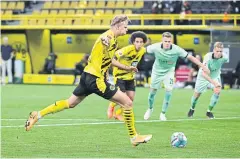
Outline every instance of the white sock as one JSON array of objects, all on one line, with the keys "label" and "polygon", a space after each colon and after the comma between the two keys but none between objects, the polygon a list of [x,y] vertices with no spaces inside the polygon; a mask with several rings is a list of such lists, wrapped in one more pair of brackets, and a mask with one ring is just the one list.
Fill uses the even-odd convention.
[{"label": "white sock", "polygon": [[41,115],[39,110],[38,113],[38,120],[41,119]]}]

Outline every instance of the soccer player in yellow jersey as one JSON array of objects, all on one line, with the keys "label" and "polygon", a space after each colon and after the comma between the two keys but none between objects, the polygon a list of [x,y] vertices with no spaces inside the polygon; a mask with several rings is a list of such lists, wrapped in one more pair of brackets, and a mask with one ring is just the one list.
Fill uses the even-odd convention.
[{"label": "soccer player in yellow jersey", "polygon": [[[116,88],[115,86],[108,83],[106,77],[106,73],[110,66],[115,52],[116,52],[118,46],[116,38],[120,36],[125,35],[128,29],[127,28],[129,20],[127,16],[123,15],[116,15],[112,20],[110,29],[101,35],[96,41],[92,49],[91,54],[89,58],[88,64],[85,68],[81,76],[80,82],[73,92],[73,93],[68,99],[64,100],[57,101],[53,104],[39,111],[35,111],[31,112],[29,117],[25,125],[26,131],[29,131],[38,120],[51,113],[55,113],[61,111],[65,109],[73,108],[83,101],[90,94],[94,93],[106,99],[120,104],[123,108],[123,113],[125,124],[126,124],[132,145],[135,146],[139,145],[139,144],[148,142],[152,137],[152,135],[138,135],[136,131],[135,126],[134,116],[132,108],[132,101],[127,95]],[[136,71],[135,67],[123,65],[116,61],[114,65],[126,70],[132,71]]]},{"label": "soccer player in yellow jersey", "polygon": [[[147,37],[145,33],[140,31],[138,31],[132,33],[130,40],[132,44],[125,47],[124,47],[116,52],[115,55],[114,59],[121,63],[126,65],[129,66],[137,67],[138,62],[139,62],[144,54],[145,54],[146,50],[143,45],[147,42]],[[113,71],[114,81],[115,83],[123,93],[124,91],[132,101],[134,100],[135,92],[135,79],[134,81],[135,76],[135,72],[131,71],[124,70],[117,67],[113,67]],[[114,114],[114,107],[118,105],[114,102],[110,102],[107,114],[108,114],[108,118],[112,118],[114,116],[114,118],[123,121],[122,113],[122,109],[120,108],[117,110],[115,115],[112,114]],[[114,62],[113,60],[113,64],[114,66]]]}]

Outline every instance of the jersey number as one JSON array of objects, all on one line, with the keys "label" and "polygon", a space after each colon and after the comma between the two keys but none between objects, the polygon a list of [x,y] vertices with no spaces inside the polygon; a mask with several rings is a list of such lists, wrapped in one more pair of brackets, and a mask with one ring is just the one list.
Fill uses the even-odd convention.
[{"label": "jersey number", "polygon": [[170,78],[170,84],[173,84],[173,80],[174,79]]}]

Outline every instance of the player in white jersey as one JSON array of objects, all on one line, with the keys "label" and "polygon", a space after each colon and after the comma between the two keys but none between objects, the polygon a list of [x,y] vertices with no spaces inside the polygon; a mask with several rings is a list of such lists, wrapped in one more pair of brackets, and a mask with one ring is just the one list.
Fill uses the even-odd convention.
[{"label": "player in white jersey", "polygon": [[207,111],[206,116],[211,119],[215,118],[214,117],[213,113],[211,112],[214,107],[218,101],[220,92],[221,90],[221,80],[220,76],[221,72],[221,68],[224,63],[228,61],[228,58],[223,56],[223,43],[221,42],[215,42],[213,52],[210,52],[205,55],[204,58],[203,64],[209,68],[210,72],[210,77],[203,72],[201,68],[198,74],[195,87],[195,91],[192,97],[191,102],[191,107],[188,113],[188,117],[192,117],[193,116],[196,104],[200,96],[207,88],[210,83],[214,86],[213,90],[214,92],[211,98],[208,110]]},{"label": "player in white jersey", "polygon": [[178,57],[183,57],[188,59],[202,68],[205,72],[209,73],[209,70],[197,59],[191,55],[188,54],[185,50],[178,46],[174,44],[172,44],[172,41],[173,37],[171,33],[167,32],[165,32],[162,36],[162,42],[156,43],[151,45],[147,47],[147,53],[151,53],[155,55],[155,60],[152,71],[151,78],[150,92],[148,97],[148,101],[149,107],[146,112],[143,119],[147,120],[149,119],[153,111],[153,105],[155,97],[157,91],[160,87],[162,82],[164,84],[165,90],[165,95],[164,100],[162,106],[162,111],[160,115],[160,120],[161,120],[165,121],[166,119],[165,113],[166,113],[172,94],[172,92],[174,81],[175,67]]}]

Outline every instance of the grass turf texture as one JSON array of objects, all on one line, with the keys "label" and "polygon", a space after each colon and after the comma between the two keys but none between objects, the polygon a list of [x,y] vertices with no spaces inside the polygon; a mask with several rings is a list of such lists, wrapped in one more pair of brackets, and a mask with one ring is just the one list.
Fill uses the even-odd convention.
[{"label": "grass turf texture", "polygon": [[[165,158],[169,157],[173,158],[200,158],[239,157],[240,142],[240,98],[240,90],[230,90],[222,91],[219,102],[214,109],[214,114],[216,118],[221,118],[223,119],[206,120],[206,113],[212,92],[208,91],[199,99],[193,119],[201,119],[199,120],[188,120],[187,115],[193,90],[174,90],[170,106],[166,115],[169,121],[165,122],[158,122],[164,92],[163,89],[159,91],[156,97],[154,111],[150,122],[143,122],[143,116],[147,108],[148,89],[144,88],[137,88],[134,106],[135,119],[141,123],[136,123],[137,130],[142,134],[153,134],[153,138],[149,143],[133,148],[130,143],[125,125],[116,121],[107,119],[106,112],[108,105],[107,101],[95,95],[88,96],[85,101],[73,109],[50,115],[38,122],[39,127],[34,127],[30,132],[26,132],[23,127],[24,123],[27,118],[30,111],[39,110],[58,100],[68,98],[75,87],[71,86],[9,85],[8,85],[2,88],[2,95],[1,118],[2,126],[1,131],[2,135],[1,142],[1,157],[13,157],[24,158],[28,157],[35,158],[44,158],[48,157],[55,158],[67,157],[78,158],[88,157],[113,158]],[[170,138],[173,132],[184,132],[188,139],[188,143],[186,148],[172,148],[170,145]]]}]

